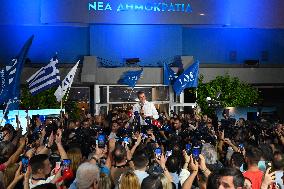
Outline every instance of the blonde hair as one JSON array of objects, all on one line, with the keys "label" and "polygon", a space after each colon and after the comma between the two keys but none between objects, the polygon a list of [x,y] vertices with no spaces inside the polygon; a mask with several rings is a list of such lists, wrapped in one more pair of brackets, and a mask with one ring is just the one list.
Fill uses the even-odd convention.
[{"label": "blonde hair", "polygon": [[172,189],[172,184],[164,174],[161,174],[160,177],[161,182],[163,187],[163,189]]},{"label": "blonde hair", "polygon": [[71,149],[67,151],[67,155],[70,160],[71,160],[71,164],[70,166],[72,170],[72,171],[76,172],[76,171],[82,160],[83,159],[81,151],[79,148],[71,148]]},{"label": "blonde hair", "polygon": [[111,181],[109,176],[103,173],[100,174],[99,183],[99,189],[107,189],[111,188]]},{"label": "blonde hair", "polygon": [[140,189],[140,185],[138,177],[136,176],[134,172],[130,171],[126,171],[128,172],[123,173],[120,179],[119,189]]},{"label": "blonde hair", "polygon": [[8,186],[13,180],[15,176],[15,174],[18,168],[18,165],[16,164],[12,164],[8,166],[3,173],[3,179],[5,188],[6,187],[8,187]]}]

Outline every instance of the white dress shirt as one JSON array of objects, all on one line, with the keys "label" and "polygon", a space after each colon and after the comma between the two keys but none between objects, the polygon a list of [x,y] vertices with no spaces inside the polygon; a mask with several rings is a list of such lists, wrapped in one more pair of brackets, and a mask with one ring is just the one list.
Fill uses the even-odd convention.
[{"label": "white dress shirt", "polygon": [[134,172],[138,178],[139,180],[140,186],[141,184],[144,179],[145,178],[150,175],[147,173],[148,172],[137,170],[134,171]]},{"label": "white dress shirt", "polygon": [[[141,108],[142,108],[144,112],[145,117],[151,116],[155,119],[158,119],[159,117],[158,113],[153,103],[146,101],[145,102],[143,105],[140,103],[135,104],[133,107],[133,113],[137,111],[139,114],[141,110]],[[140,122],[143,125],[147,125],[143,123],[145,122],[141,117]]]}]

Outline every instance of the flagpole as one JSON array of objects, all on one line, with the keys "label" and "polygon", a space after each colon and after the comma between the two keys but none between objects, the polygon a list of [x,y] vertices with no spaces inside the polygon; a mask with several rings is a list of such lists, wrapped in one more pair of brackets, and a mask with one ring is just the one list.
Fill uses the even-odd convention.
[{"label": "flagpole", "polygon": [[63,104],[63,100],[61,100],[60,106],[61,112],[62,110]]},{"label": "flagpole", "polygon": [[4,112],[3,116],[1,120],[0,125],[0,127],[4,119],[4,117],[6,114],[9,106],[11,102],[10,98],[4,111]]},{"label": "flagpole", "polygon": [[67,100],[69,96],[70,88],[72,87],[69,87],[66,93],[66,97],[64,101],[68,101]]}]

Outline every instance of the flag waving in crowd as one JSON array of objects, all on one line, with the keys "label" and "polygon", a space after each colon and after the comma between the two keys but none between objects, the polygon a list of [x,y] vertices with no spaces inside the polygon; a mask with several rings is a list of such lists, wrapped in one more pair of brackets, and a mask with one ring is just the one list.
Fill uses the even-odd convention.
[{"label": "flag waving in crowd", "polygon": [[8,104],[9,101],[9,105],[8,109],[12,110],[13,109],[18,109],[19,100],[20,88],[20,78],[24,63],[26,59],[27,55],[28,52],[33,40],[34,36],[32,36],[26,41],[25,45],[22,48],[19,54],[16,58],[12,60],[12,65],[7,66],[2,70],[0,75],[1,79],[0,94],[1,98],[0,99],[0,103],[4,103]]},{"label": "flag waving in crowd", "polygon": [[177,73],[176,73],[170,68],[168,64],[164,63],[163,72],[163,84],[166,85],[174,84],[174,82],[178,76]]},{"label": "flag waving in crowd", "polygon": [[56,66],[58,62],[57,56],[56,56],[51,59],[49,64],[43,67],[34,74],[27,80],[29,87],[29,89],[32,95],[35,95],[39,93],[52,87],[60,84],[60,77],[58,68]]},{"label": "flag waving in crowd", "polygon": [[75,76],[78,65],[80,61],[79,60],[76,64],[67,75],[64,80],[63,80],[61,85],[59,85],[59,86],[55,92],[54,95],[55,95],[58,102],[62,101],[63,98],[66,93],[71,86],[73,82],[73,80]]},{"label": "flag waving in crowd", "polygon": [[176,94],[179,95],[180,95],[182,91],[186,88],[194,87],[195,89],[198,85],[198,81],[199,69],[199,61],[197,61],[194,63],[183,72],[176,80],[173,87]]},{"label": "flag waving in crowd", "polygon": [[134,88],[139,78],[140,78],[143,71],[143,68],[142,70],[136,71],[128,71],[124,73],[118,82],[118,83],[128,85],[130,87]]}]

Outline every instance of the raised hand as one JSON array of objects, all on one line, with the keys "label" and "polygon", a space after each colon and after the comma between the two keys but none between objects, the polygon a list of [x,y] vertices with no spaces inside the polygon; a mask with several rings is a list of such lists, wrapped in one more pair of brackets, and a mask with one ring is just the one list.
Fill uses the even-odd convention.
[{"label": "raised hand", "polygon": [[274,181],[275,183],[275,172],[271,172],[270,174],[271,168],[270,166],[266,171],[264,177],[261,187],[261,189],[267,189],[269,185],[273,183]]},{"label": "raised hand", "polygon": [[55,141],[58,145],[59,144],[62,142],[62,131],[63,130],[59,129],[58,128],[57,133],[55,137]]}]

